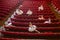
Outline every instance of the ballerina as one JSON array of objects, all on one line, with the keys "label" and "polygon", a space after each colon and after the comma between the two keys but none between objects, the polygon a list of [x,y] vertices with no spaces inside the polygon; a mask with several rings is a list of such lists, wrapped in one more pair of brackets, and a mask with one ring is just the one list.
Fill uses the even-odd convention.
[{"label": "ballerina", "polygon": [[28,15],[32,15],[33,12],[29,9],[26,14]]},{"label": "ballerina", "polygon": [[44,10],[44,8],[42,4],[39,8],[38,6],[38,11],[43,10]]},{"label": "ballerina", "polygon": [[44,15],[39,15],[38,19],[40,20],[44,20],[46,19],[42,16]]},{"label": "ballerina", "polygon": [[17,9],[16,12],[17,15],[22,15],[23,13],[23,11],[19,9]]},{"label": "ballerina", "polygon": [[32,25],[31,21],[30,23],[29,21],[29,26],[28,31],[30,32],[34,32],[34,31],[38,33],[41,33],[37,30],[35,29],[37,28],[36,25]]},{"label": "ballerina", "polygon": [[43,22],[46,24],[46,23],[51,24],[51,19],[49,17],[48,21]]}]

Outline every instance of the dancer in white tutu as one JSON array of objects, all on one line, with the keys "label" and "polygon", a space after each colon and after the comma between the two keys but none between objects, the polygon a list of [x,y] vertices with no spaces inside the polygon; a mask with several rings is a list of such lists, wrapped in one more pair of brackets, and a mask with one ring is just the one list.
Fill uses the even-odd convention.
[{"label": "dancer in white tutu", "polygon": [[33,12],[29,9],[26,14],[29,16],[30,14],[31,16]]},{"label": "dancer in white tutu", "polygon": [[23,13],[23,11],[19,9],[16,9],[16,14],[18,15],[22,15]]},{"label": "dancer in white tutu", "polygon": [[48,21],[45,21],[44,24],[49,23],[47,24],[51,24],[51,19],[49,17]]},{"label": "dancer in white tutu", "polygon": [[43,5],[42,5],[38,7],[38,11],[43,10],[44,10],[44,9]]},{"label": "dancer in white tutu", "polygon": [[30,23],[29,21],[29,26],[28,31],[30,32],[34,32],[34,31],[38,33],[41,33],[37,30],[35,29],[37,28],[36,25],[32,25],[31,21]]},{"label": "dancer in white tutu", "polygon": [[44,15],[39,15],[38,19],[40,20],[44,20],[46,19],[42,16]]}]

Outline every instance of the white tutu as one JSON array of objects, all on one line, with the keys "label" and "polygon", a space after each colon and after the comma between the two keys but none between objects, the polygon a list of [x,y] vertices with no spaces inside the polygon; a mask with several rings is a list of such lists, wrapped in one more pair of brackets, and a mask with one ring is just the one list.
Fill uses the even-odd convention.
[{"label": "white tutu", "polygon": [[6,27],[11,26],[12,26],[12,23],[8,23],[6,26]]},{"label": "white tutu", "polygon": [[44,20],[44,18],[37,18],[40,20]]},{"label": "white tutu", "polygon": [[28,15],[32,15],[32,11],[30,10],[28,10],[26,14]]},{"label": "white tutu", "polygon": [[[4,26],[0,27],[0,31],[1,31],[6,31],[4,27],[2,27]],[[4,35],[0,32],[0,37],[2,37]]]},{"label": "white tutu", "polygon": [[51,23],[51,19],[48,19],[50,20],[43,22],[45,23],[49,23],[50,24]]},{"label": "white tutu", "polygon": [[0,27],[0,31],[5,31],[5,29],[2,25],[2,27]]},{"label": "white tutu", "polygon": [[22,15],[23,13],[23,11],[18,9],[16,11],[17,15]]},{"label": "white tutu", "polygon": [[14,14],[10,17],[13,18],[14,18],[14,15],[16,15],[16,12],[14,12]]},{"label": "white tutu", "polygon": [[28,28],[29,33],[30,32],[32,32],[36,30],[36,26],[34,25]]},{"label": "white tutu", "polygon": [[11,18],[7,18],[9,19],[5,22],[5,25],[9,24],[10,21],[11,23]]},{"label": "white tutu", "polygon": [[39,12],[40,10],[44,10],[43,6],[41,5],[42,6],[38,7]]}]

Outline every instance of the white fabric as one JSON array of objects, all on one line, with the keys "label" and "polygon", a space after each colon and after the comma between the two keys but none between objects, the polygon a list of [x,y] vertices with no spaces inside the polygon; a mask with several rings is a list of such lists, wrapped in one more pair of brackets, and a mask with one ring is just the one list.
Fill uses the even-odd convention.
[{"label": "white fabric", "polygon": [[36,26],[34,25],[33,25],[27,29],[29,30],[27,31],[32,32],[36,30]]},{"label": "white fabric", "polygon": [[23,11],[18,9],[16,11],[17,15],[22,15],[23,13]]},{"label": "white fabric", "polygon": [[11,18],[14,18],[14,15],[12,15]]},{"label": "white fabric", "polygon": [[26,14],[31,15],[32,15],[33,12],[30,10],[28,10]]},{"label": "white fabric", "polygon": [[50,24],[51,23],[51,19],[48,19],[50,20],[43,22],[45,23],[49,23]]},{"label": "white fabric", "polygon": [[9,17],[8,19],[5,23],[6,26],[10,21],[11,23],[11,19]]},{"label": "white fabric", "polygon": [[[4,27],[2,27],[4,26],[0,27],[0,31],[1,31],[6,31]],[[4,35],[0,32],[0,37],[2,37]]]},{"label": "white fabric", "polygon": [[7,27],[12,25],[12,23],[9,23],[6,25]]},{"label": "white fabric", "polygon": [[13,18],[14,18],[14,15],[16,15],[15,11],[14,14],[10,17]]},{"label": "white fabric", "polygon": [[5,31],[5,29],[2,25],[2,27],[0,27],[0,31]]},{"label": "white fabric", "polygon": [[43,16],[42,18],[37,18],[40,20],[44,20]]},{"label": "white fabric", "polygon": [[42,6],[38,7],[39,12],[40,10],[44,10],[43,6],[41,5]]}]

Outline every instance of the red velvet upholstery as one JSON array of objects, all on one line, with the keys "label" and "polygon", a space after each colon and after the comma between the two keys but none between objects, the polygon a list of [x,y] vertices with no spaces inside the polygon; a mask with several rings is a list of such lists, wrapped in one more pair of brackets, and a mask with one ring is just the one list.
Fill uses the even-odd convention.
[{"label": "red velvet upholstery", "polygon": [[[24,5],[21,8],[18,8],[21,9],[24,13],[23,15],[14,15],[14,18],[11,18],[11,23],[12,23],[12,26],[8,26],[9,27],[5,26],[6,31],[0,31],[4,35],[3,37],[5,37],[6,36],[8,38],[9,36],[10,38],[15,38],[16,37],[16,38],[29,38],[32,37],[32,38],[41,38],[44,37],[44,38],[49,37],[49,38],[52,37],[53,38],[57,37],[57,38],[60,37],[60,32],[59,32],[60,31],[60,27],[59,27],[60,25],[59,19],[56,19],[56,17],[54,14],[51,10],[47,3],[49,1],[51,2],[51,0],[48,0],[46,1],[46,0],[35,0],[33,1],[33,0],[23,0],[22,5]],[[9,0],[11,3],[8,2],[8,0],[5,1],[2,3],[1,9],[2,10],[1,13],[4,13],[0,15],[1,16],[0,19],[2,19],[3,20],[5,16],[5,15],[9,15],[8,11],[9,12],[9,10],[11,10],[12,8],[14,8],[15,5],[17,4],[18,1],[17,0],[14,0],[12,1],[12,0]],[[32,24],[37,26],[37,30],[40,31],[41,33],[33,33],[33,32],[30,32],[28,31],[28,27],[29,27],[29,22],[32,22]],[[43,22],[49,19],[48,18],[51,18],[52,23],[51,24],[44,24]],[[26,15],[27,10],[29,10],[30,9],[33,13],[31,16]],[[46,20],[38,20],[38,17],[39,15],[43,15],[45,19],[46,18]],[[38,11],[38,8],[40,5],[43,5],[44,9],[43,11]],[[1,40],[3,40],[4,39],[4,40],[15,40],[15,39],[5,39],[5,38],[1,38]],[[4,5],[4,3],[6,4]],[[5,13],[7,13],[5,14]],[[16,3],[16,4],[15,3]],[[17,39],[16,39],[17,40]]]},{"label": "red velvet upholstery", "polygon": [[[28,32],[28,27],[24,27],[12,26],[8,26],[10,27],[5,27],[6,31],[8,28],[8,31],[12,31],[23,32]],[[45,32],[49,31],[53,32],[56,31],[54,32],[60,31],[60,27],[56,28],[58,27],[38,27],[37,30]]]},{"label": "red velvet upholstery", "polygon": [[[0,4],[0,18],[3,22],[4,20],[7,16],[8,16],[12,9],[16,7],[18,5],[19,1],[17,0],[2,0]],[[4,17],[3,19],[1,18]]]},{"label": "red velvet upholstery", "polygon": [[[21,19],[11,18],[12,21],[23,22],[38,22],[42,23],[48,20],[48,19],[43,20],[35,19],[31,20],[33,19]],[[59,22],[59,20],[57,19],[53,19],[50,21],[55,22]]]},{"label": "red velvet upholstery", "polygon": [[14,35],[13,38],[15,36],[19,36],[17,35],[27,37],[28,36],[29,37],[33,37],[31,36],[36,37],[47,36],[51,37],[54,36],[60,36],[60,33],[54,33],[50,32],[44,33],[33,33],[21,32],[11,32],[5,31],[7,32],[1,32],[2,34],[9,35],[9,36]]},{"label": "red velvet upholstery", "polygon": [[[53,27],[60,26],[60,22],[57,22],[49,24],[39,23],[31,23],[38,26],[39,27],[51,27],[52,26]],[[23,26],[28,27],[29,23],[23,22],[12,22],[12,25],[19,26]]]}]

